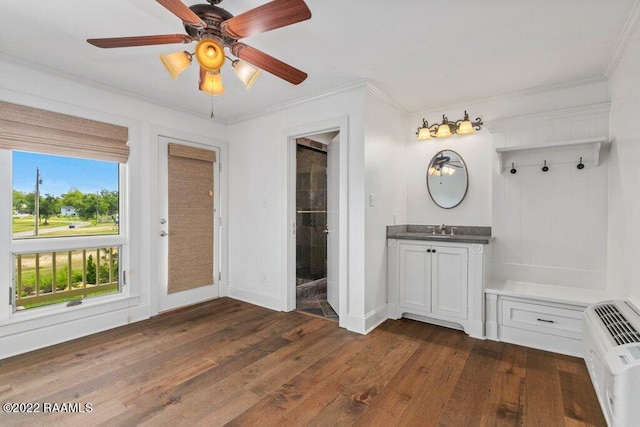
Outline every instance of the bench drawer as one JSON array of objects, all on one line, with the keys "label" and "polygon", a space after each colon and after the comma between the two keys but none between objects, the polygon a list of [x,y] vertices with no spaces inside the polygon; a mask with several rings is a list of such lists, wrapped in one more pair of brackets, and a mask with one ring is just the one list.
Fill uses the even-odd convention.
[{"label": "bench drawer", "polygon": [[543,303],[545,302],[515,300],[504,298],[502,300],[502,325],[515,328],[579,339],[581,338],[582,328],[582,313],[583,309],[579,307],[568,307]]}]

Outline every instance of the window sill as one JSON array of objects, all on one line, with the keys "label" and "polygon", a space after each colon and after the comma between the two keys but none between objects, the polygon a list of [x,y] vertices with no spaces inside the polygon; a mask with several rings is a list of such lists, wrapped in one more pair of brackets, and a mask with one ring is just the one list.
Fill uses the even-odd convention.
[{"label": "window sill", "polygon": [[118,294],[118,295],[99,297],[99,298],[84,300],[82,304],[68,307],[65,303],[33,309],[26,311],[13,313],[9,319],[0,320],[0,337],[21,333],[32,330],[63,323],[96,316],[110,312],[133,308],[138,306],[140,302],[140,295],[126,295]]}]

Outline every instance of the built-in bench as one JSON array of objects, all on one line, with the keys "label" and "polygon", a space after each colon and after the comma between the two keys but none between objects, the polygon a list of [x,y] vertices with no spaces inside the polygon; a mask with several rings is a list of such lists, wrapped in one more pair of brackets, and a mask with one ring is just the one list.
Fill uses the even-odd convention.
[{"label": "built-in bench", "polygon": [[485,288],[485,336],[489,339],[508,342],[516,344],[579,357],[583,357],[582,346],[582,313],[586,307],[600,301],[611,299],[605,292],[582,288],[509,281],[489,281]]}]

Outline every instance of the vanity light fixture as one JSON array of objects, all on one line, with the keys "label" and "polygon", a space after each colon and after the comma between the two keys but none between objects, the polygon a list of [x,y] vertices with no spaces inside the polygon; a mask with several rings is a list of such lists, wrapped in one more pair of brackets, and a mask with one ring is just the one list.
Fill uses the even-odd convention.
[{"label": "vanity light fixture", "polygon": [[423,122],[421,127],[419,127],[416,133],[418,140],[425,140],[433,138],[447,138],[454,134],[465,135],[471,134],[480,129],[483,124],[482,120],[478,117],[474,123],[470,121],[467,111],[465,110],[463,119],[452,122],[451,123],[445,115],[443,115],[442,123],[438,124],[429,125],[427,121],[423,117]]}]

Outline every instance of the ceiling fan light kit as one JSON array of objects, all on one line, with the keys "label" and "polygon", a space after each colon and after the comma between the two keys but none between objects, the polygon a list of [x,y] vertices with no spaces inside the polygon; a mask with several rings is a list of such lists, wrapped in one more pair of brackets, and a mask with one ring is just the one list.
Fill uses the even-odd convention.
[{"label": "ceiling fan light kit", "polygon": [[213,39],[202,39],[197,45],[195,51],[195,55],[201,66],[209,71],[219,71],[225,63],[225,56],[223,46]]},{"label": "ceiling fan light kit", "polygon": [[181,51],[166,55],[160,55],[160,58],[163,64],[173,79],[177,79],[179,74],[191,65],[192,61],[192,54],[185,51]]},{"label": "ceiling fan light kit", "polygon": [[221,76],[219,71],[210,71],[201,66],[200,70],[199,89],[205,93],[211,96],[217,96],[222,95],[225,91],[222,81]]},{"label": "ceiling fan light kit", "polygon": [[447,138],[454,134],[463,135],[468,135],[480,130],[483,125],[482,119],[478,117],[474,123],[470,121],[467,111],[465,110],[463,119],[452,122],[451,123],[445,115],[443,115],[442,123],[438,124],[429,125],[427,121],[423,118],[423,123],[417,130],[416,134],[418,140],[427,140],[433,138]]},{"label": "ceiling fan light kit", "polygon": [[253,67],[248,63],[244,61],[238,60],[234,60],[232,63],[232,67],[237,76],[244,84],[247,90],[251,88],[261,73],[261,70]]},{"label": "ceiling fan light kit", "polygon": [[207,0],[209,4],[186,5],[179,0],[155,0],[183,21],[186,34],[177,34],[87,39],[88,43],[101,48],[112,48],[198,42],[194,54],[184,51],[159,56],[162,62],[172,78],[176,79],[192,62],[194,55],[200,65],[199,82],[199,89],[208,95],[217,96],[224,93],[220,71],[224,64],[226,58],[225,47],[238,59],[230,59],[233,70],[248,90],[253,85],[262,70],[295,85],[302,83],[307,77],[306,73],[259,50],[238,41],[249,36],[294,24],[311,18],[311,13],[304,0],[275,0],[235,16],[224,9],[216,6],[222,0]]}]

